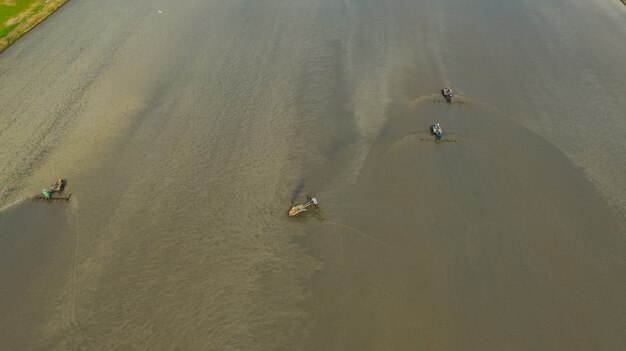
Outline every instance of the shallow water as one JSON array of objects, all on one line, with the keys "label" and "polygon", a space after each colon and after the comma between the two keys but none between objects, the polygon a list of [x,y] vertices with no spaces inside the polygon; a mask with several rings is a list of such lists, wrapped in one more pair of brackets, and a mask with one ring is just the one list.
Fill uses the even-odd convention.
[{"label": "shallow water", "polygon": [[[23,282],[1,292],[4,306],[0,344],[3,348],[50,349],[412,349],[615,349],[624,344],[624,238],[626,121],[623,84],[626,79],[623,8],[619,2],[460,1],[230,2],[192,0],[182,4],[169,1],[71,2],[0,56],[0,149],[0,183],[0,204],[6,205],[28,197],[60,175],[69,178],[70,204],[22,202],[1,211],[3,255],[32,248],[45,255],[15,255],[1,261],[2,287],[16,279]],[[301,219],[285,218],[290,202],[302,201],[305,193],[317,194],[323,209]],[[444,125],[446,143],[433,144],[427,127],[436,120]],[[451,84],[459,97],[449,106],[435,93],[445,84]],[[44,293],[30,292],[31,287],[48,287]]]}]

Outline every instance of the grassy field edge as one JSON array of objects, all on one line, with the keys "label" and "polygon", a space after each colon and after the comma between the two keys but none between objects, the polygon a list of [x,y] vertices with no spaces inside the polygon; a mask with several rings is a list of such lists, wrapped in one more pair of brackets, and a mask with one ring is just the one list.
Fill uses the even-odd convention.
[{"label": "grassy field edge", "polygon": [[70,0],[52,0],[47,4],[38,12],[34,14],[21,23],[4,37],[0,38],[0,53],[1,53],[18,39],[40,23]]}]

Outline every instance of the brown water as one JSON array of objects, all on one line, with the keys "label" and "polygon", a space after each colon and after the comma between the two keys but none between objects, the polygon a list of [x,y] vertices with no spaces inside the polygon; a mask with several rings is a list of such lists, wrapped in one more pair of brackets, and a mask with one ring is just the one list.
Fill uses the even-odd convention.
[{"label": "brown water", "polygon": [[[0,56],[0,203],[9,206],[0,212],[0,347],[4,349],[287,349],[613,350],[626,346],[626,276],[624,211],[626,202],[626,139],[625,60],[626,10],[620,2],[556,1],[389,1],[191,1],[71,2]],[[47,204],[26,199],[61,175],[68,178],[72,201]],[[306,193],[315,193],[323,206],[317,214],[296,219],[284,216],[291,202],[301,201]],[[444,104],[436,92],[446,83],[458,90],[456,104]],[[434,144],[427,127],[436,120],[445,127],[445,143]]]}]

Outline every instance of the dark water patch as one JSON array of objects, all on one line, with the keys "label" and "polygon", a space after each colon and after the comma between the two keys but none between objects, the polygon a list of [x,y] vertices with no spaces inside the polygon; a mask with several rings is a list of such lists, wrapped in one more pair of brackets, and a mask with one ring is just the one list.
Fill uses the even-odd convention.
[{"label": "dark water patch", "polygon": [[294,188],[292,192],[291,199],[290,198],[291,204],[294,204],[298,198],[302,193],[305,188],[305,184],[304,179],[301,178],[297,183]]}]

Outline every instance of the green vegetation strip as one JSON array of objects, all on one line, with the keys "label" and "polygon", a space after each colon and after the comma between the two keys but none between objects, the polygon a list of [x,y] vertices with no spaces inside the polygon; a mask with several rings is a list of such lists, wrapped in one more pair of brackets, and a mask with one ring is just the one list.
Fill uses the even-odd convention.
[{"label": "green vegetation strip", "polygon": [[0,53],[16,40],[40,23],[69,0],[0,0]]}]

